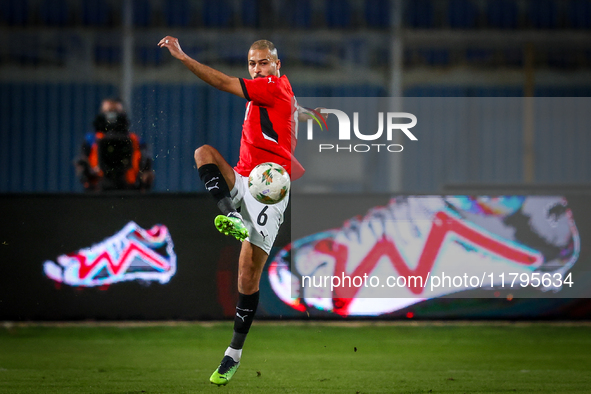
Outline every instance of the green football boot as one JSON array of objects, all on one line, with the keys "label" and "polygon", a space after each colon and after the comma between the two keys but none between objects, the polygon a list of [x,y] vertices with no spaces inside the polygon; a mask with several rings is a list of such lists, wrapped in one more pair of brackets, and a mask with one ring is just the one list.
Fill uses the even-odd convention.
[{"label": "green football boot", "polygon": [[241,242],[245,240],[249,236],[248,231],[244,225],[240,217],[232,216],[218,215],[214,221],[216,227],[219,231],[225,235],[231,235]]},{"label": "green football boot", "polygon": [[230,380],[238,369],[240,362],[235,362],[232,357],[228,356],[224,356],[219,366],[210,377],[210,382],[219,386],[226,385]]}]

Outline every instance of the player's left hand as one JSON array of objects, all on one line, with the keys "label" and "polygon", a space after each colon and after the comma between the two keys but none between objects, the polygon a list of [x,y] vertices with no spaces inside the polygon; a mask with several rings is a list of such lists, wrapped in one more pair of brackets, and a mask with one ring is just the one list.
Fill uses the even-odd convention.
[{"label": "player's left hand", "polygon": [[171,36],[167,36],[160,40],[158,44],[159,48],[165,47],[169,50],[172,56],[180,60],[184,60],[183,59],[186,55],[181,48],[181,47],[177,38]]}]

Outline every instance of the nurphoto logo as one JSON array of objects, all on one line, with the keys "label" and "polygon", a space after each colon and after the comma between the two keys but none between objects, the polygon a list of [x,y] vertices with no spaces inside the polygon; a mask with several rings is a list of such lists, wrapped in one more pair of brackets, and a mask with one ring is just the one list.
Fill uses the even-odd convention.
[{"label": "nurphoto logo", "polygon": [[[378,130],[372,134],[365,130],[360,131],[359,126],[359,112],[353,112],[353,133],[355,138],[362,141],[375,141],[375,143],[345,144],[335,144],[323,143],[319,144],[319,153],[330,151],[337,152],[357,152],[361,153],[373,151],[381,151],[395,153],[404,151],[402,144],[391,143],[396,132],[401,132],[412,141],[418,141],[417,137],[409,130],[417,124],[417,119],[415,115],[405,112],[378,112]],[[337,118],[339,126],[338,135],[338,141],[352,141],[351,128],[351,122],[349,116],[343,111],[336,109],[329,109],[323,108],[318,111],[306,108],[309,111],[312,118],[307,120],[307,140],[313,140],[313,120],[319,125],[321,130],[325,128],[328,132],[328,127],[321,114],[334,114]],[[379,139],[383,140],[384,128],[385,130],[385,140],[389,143],[377,143]],[[409,122],[400,123],[401,119],[411,120]]]}]

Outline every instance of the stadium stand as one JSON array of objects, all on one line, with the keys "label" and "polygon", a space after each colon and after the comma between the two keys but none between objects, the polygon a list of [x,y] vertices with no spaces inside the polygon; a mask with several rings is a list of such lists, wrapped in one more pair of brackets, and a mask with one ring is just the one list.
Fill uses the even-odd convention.
[{"label": "stadium stand", "polygon": [[149,27],[154,24],[154,20],[152,6],[151,2],[148,0],[133,0],[133,16],[134,26],[141,27]]},{"label": "stadium stand", "polygon": [[[135,53],[136,57],[135,58],[138,65],[145,67],[153,67],[161,65],[165,62],[165,54],[158,48],[153,45],[143,45],[137,47]],[[170,60],[167,56],[166,60]]]},{"label": "stadium stand", "polygon": [[417,52],[419,57],[424,64],[435,66],[444,66],[450,64],[450,54],[448,49],[442,48],[434,48],[432,49],[418,49]]},{"label": "stadium stand", "polygon": [[214,28],[227,28],[231,26],[233,15],[233,11],[230,3],[225,0],[218,0],[214,1],[207,1],[203,3],[203,10],[202,14],[203,18],[203,26]]},{"label": "stadium stand", "polygon": [[536,29],[553,29],[558,27],[558,20],[559,22],[557,3],[553,0],[536,0],[528,2],[528,8],[527,12],[529,24]]},{"label": "stadium stand", "polygon": [[519,13],[517,2],[514,0],[488,0],[486,4],[486,16],[488,27],[498,29],[515,29],[518,27]]},{"label": "stadium stand", "polygon": [[94,49],[94,60],[97,65],[113,66],[121,63],[122,57],[122,53],[121,46],[117,45],[109,45],[98,43]]},{"label": "stadium stand", "polygon": [[259,27],[259,2],[256,0],[242,0],[240,6],[240,16],[241,26],[249,28],[255,28]]},{"label": "stadium stand", "polygon": [[468,64],[475,65],[485,66],[486,65],[490,65],[493,63],[495,56],[495,50],[488,48],[475,48],[471,47],[466,49],[465,54],[465,59]]},{"label": "stadium stand", "polygon": [[188,27],[191,21],[191,17],[195,11],[191,6],[188,0],[169,0],[164,2],[163,8],[163,12],[166,25],[170,27]]},{"label": "stadium stand", "polygon": [[347,28],[351,27],[352,17],[352,11],[350,2],[347,0],[326,0],[325,20],[327,28]]},{"label": "stadium stand", "polygon": [[429,28],[433,28],[435,24],[435,17],[434,6],[431,0],[417,0],[406,4],[405,13],[405,18],[404,18],[406,26],[410,28],[419,28],[424,29]]},{"label": "stadium stand", "polygon": [[64,27],[72,24],[71,11],[71,4],[66,0],[43,0],[39,7],[39,13],[41,22],[47,26],[55,26]]},{"label": "stadium stand", "polygon": [[5,24],[11,26],[22,26],[26,25],[30,23],[30,12],[29,5],[27,0],[4,0],[0,2],[0,23]]},{"label": "stadium stand", "polygon": [[106,27],[113,26],[113,12],[111,8],[111,4],[105,0],[88,0],[81,3],[82,11],[82,24],[86,26]]},{"label": "stadium stand", "polygon": [[477,5],[471,0],[450,0],[448,8],[448,19],[449,27],[453,29],[471,29],[476,27],[478,22],[479,12]]},{"label": "stadium stand", "polygon": [[365,14],[366,26],[370,28],[382,28],[387,29],[390,25],[390,2],[387,0],[366,0],[364,10]]},{"label": "stadium stand", "polygon": [[280,10],[281,14],[285,16],[285,20],[289,28],[303,29],[312,27],[312,7],[311,0],[287,0],[282,3]]},{"label": "stadium stand", "polygon": [[571,0],[568,5],[567,13],[569,25],[571,28],[578,29],[591,29],[591,0]]}]

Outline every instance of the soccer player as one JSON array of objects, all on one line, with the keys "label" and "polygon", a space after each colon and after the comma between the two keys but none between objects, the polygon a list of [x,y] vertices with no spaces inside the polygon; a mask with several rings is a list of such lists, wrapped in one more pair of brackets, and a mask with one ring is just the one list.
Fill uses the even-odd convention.
[{"label": "soccer player", "polygon": [[253,43],[248,52],[248,69],[252,80],[232,77],[198,62],[184,53],[176,37],[166,36],[157,44],[168,49],[173,57],[178,59],[199,78],[216,88],[248,100],[242,131],[239,160],[233,169],[217,150],[211,146],[205,145],[198,148],[194,156],[200,177],[214,198],[223,214],[216,217],[214,223],[218,230],[224,234],[233,236],[242,243],[239,259],[238,288],[239,298],[234,319],[234,331],[232,339],[219,366],[209,379],[216,385],[226,385],[239,366],[244,343],[256,312],[259,300],[259,283],[265,263],[279,229],[288,201],[288,197],[274,205],[264,205],[253,198],[248,191],[248,176],[256,165],[266,162],[274,162],[284,167],[290,175],[292,180],[302,175],[304,170],[292,156],[296,143],[296,131],[298,119],[297,104],[288,78],[280,75],[281,64],[275,46],[270,41],[260,40]]}]

